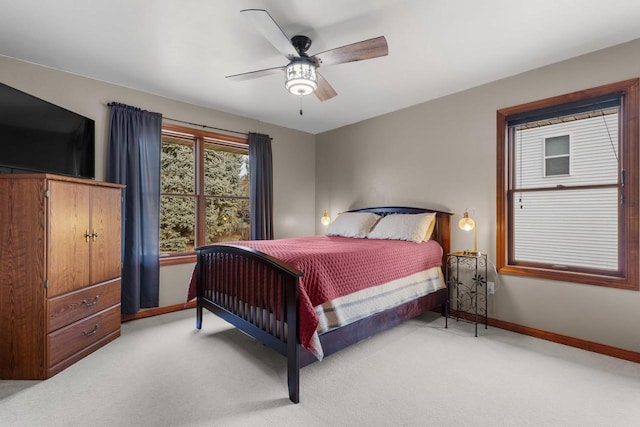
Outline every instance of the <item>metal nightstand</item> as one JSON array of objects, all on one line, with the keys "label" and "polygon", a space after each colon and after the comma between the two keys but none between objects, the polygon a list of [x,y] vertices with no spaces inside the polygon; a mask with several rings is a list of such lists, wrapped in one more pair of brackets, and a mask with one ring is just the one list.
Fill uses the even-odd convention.
[{"label": "metal nightstand", "polygon": [[[445,268],[445,275],[448,288],[448,298],[446,306],[446,313],[447,321],[453,308],[456,320],[463,319],[472,321],[475,325],[475,336],[478,337],[478,319],[484,317],[485,330],[489,327],[487,313],[488,309],[487,266],[488,262],[486,253],[464,251],[462,252],[454,252],[447,254],[447,262]],[[448,328],[448,320],[444,326]],[[454,302],[456,307],[451,307]]]}]

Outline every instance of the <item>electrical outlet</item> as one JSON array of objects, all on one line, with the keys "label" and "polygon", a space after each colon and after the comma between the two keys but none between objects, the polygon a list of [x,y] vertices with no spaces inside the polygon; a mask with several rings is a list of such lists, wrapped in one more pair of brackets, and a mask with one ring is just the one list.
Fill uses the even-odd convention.
[{"label": "electrical outlet", "polygon": [[495,292],[495,283],[490,281],[488,281],[487,284],[487,289],[489,294],[494,294]]}]

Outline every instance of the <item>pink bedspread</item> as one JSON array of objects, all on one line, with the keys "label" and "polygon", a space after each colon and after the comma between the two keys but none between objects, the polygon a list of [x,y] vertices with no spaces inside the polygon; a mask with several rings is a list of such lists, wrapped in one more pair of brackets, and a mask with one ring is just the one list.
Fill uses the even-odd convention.
[{"label": "pink bedspread", "polygon": [[[382,284],[424,270],[441,265],[443,251],[440,245],[432,240],[418,244],[411,242],[391,240],[358,239],[333,236],[313,236],[307,237],[272,240],[233,242],[233,245],[247,246],[275,257],[283,261],[304,273],[300,281],[299,331],[301,344],[307,349],[318,324],[318,320],[314,307],[334,299],[368,287]],[[189,299],[195,297],[195,284],[192,280],[189,292]]]}]

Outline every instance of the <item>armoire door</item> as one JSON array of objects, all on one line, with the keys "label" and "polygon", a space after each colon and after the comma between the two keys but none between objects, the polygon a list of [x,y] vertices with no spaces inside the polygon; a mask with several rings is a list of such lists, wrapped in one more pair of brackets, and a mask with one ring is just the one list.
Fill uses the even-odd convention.
[{"label": "armoire door", "polygon": [[49,180],[48,193],[48,252],[47,264],[48,296],[51,297],[89,285],[90,209],[90,202],[91,186],[68,182]]},{"label": "armoire door", "polygon": [[121,215],[122,191],[118,188],[93,187],[92,191],[91,214],[91,232],[90,277],[92,285],[98,283],[121,276],[121,260],[122,256],[121,237]]}]

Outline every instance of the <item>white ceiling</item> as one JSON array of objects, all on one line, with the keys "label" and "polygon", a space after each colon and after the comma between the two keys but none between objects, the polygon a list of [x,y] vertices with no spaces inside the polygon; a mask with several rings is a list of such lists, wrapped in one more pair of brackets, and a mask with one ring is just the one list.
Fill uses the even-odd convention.
[{"label": "white ceiling", "polygon": [[[631,40],[640,38],[640,0],[389,0],[55,0],[0,0],[0,54],[88,77],[314,134],[373,117],[545,65]],[[338,93],[337,97],[321,103],[314,95],[299,98],[286,92],[281,74],[243,82],[229,81],[224,76],[287,64],[286,59],[254,29],[240,11],[247,8],[267,9],[288,36],[303,34],[312,38],[311,54],[382,35],[387,37],[389,56],[359,62],[322,67],[320,71]],[[305,114],[298,115],[301,103]]]}]

